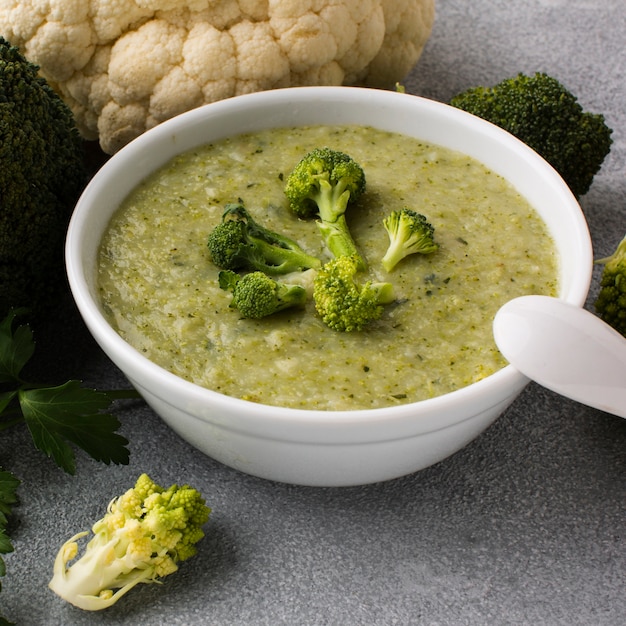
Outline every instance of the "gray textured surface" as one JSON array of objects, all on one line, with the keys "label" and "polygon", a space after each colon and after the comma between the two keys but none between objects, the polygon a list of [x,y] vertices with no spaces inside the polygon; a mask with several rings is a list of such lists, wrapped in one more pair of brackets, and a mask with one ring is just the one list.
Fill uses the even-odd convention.
[{"label": "gray textured surface", "polygon": [[[0,595],[1,612],[24,625],[302,625],[466,625],[505,624],[617,626],[626,622],[626,421],[589,409],[531,385],[488,432],[448,460],[414,475],[386,483],[347,489],[296,488],[246,476],[208,459],[175,436],[148,408],[132,403],[119,412],[132,447],[132,461],[128,467],[104,467],[81,457],[76,477],[66,476],[34,452],[21,430],[2,439],[1,462],[24,479],[13,535],[16,551],[6,559],[9,570]],[[518,72],[548,71],[566,83],[590,111],[603,112],[615,132],[612,152],[583,202],[598,257],[609,253],[626,231],[626,6],[623,0],[439,0],[437,20],[431,40],[407,83],[409,91],[442,100],[471,85],[492,83]],[[55,551],[63,540],[99,517],[108,498],[126,488],[142,470],[164,483],[189,482],[204,492],[214,511],[198,556],[160,586],[142,586],[109,611],[97,614],[84,613],[60,601],[46,588]],[[57,345],[41,345],[51,365],[101,388],[119,386],[123,380],[70,314]],[[73,337],[73,349],[59,348]],[[591,295],[597,290],[597,270]]]}]

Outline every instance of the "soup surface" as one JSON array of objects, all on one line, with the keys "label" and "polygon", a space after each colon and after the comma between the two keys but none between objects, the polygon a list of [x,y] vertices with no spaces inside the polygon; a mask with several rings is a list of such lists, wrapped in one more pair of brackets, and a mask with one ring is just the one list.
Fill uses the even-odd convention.
[{"label": "soup surface", "polygon": [[[368,409],[418,401],[455,390],[485,377],[507,364],[495,346],[491,326],[496,311],[507,300],[527,293],[558,294],[558,261],[553,241],[535,210],[505,181],[468,156],[402,136],[365,127],[343,126],[277,129],[245,135],[208,145],[178,156],[135,189],[116,212],[101,243],[98,280],[103,310],[120,335],[149,359],[185,379],[227,395],[276,406],[331,410]],[[290,213],[283,191],[284,179],[307,151],[324,145],[350,154],[365,169],[367,192],[347,213],[352,235],[368,262],[370,279],[393,282],[399,302],[387,306],[383,317],[362,332],[344,333],[328,329],[316,315],[312,301],[305,309],[288,311],[260,320],[243,319],[230,306],[231,294],[218,287],[218,271],[207,254],[207,235],[220,222],[225,205],[241,199],[257,221],[298,241],[310,253],[328,259],[315,221],[300,221]],[[389,241],[381,221],[388,213],[405,205],[425,215],[434,227],[439,250],[431,255],[409,255],[389,274],[379,265]],[[312,271],[289,276],[290,282],[311,283]]]}]

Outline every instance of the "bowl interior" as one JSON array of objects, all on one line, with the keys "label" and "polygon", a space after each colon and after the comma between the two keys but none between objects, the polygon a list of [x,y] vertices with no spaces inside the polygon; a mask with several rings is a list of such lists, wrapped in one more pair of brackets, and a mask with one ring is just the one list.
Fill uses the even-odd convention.
[{"label": "bowl interior", "polygon": [[[411,95],[367,89],[340,87],[303,87],[257,93],[225,100],[190,111],[164,123],[145,133],[111,158],[94,177],[77,204],[68,233],[66,252],[70,285],[80,311],[94,337],[111,357],[112,348],[120,360],[113,359],[128,375],[127,366],[146,360],[126,344],[107,324],[99,306],[95,277],[99,242],[112,214],[130,191],[144,178],[177,154],[202,144],[236,134],[270,128],[314,124],[353,124],[374,126],[384,130],[402,133],[466,153],[509,180],[536,209],[548,225],[560,255],[560,297],[576,305],[584,304],[591,278],[592,250],[586,222],[577,202],[557,173],[531,149],[497,127],[446,105]],[[265,411],[274,419],[298,413],[310,419],[329,419],[312,411],[278,410],[224,397],[181,380],[147,362],[140,364],[164,384],[175,385],[200,398],[209,398],[211,402],[238,403],[243,414],[248,410],[257,415]],[[510,366],[472,386],[488,393],[489,385],[496,383],[502,386],[519,387],[522,376]],[[465,390],[418,403],[445,406],[451,396],[465,397],[469,392]],[[355,412],[361,414],[415,411],[415,404],[406,406]],[[332,420],[354,421],[354,412],[332,415]]]}]

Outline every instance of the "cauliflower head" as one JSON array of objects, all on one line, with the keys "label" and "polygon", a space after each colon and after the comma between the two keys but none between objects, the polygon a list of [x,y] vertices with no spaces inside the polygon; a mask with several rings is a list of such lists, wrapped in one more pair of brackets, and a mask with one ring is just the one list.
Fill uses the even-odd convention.
[{"label": "cauliflower head", "polygon": [[112,154],[148,129],[173,116],[206,103],[246,93],[290,86],[325,85],[357,85],[386,88],[403,79],[418,59],[431,31],[434,19],[434,0],[186,0],[24,0],[0,0],[0,33],[34,63],[71,109],[83,138],[99,141],[103,151]]}]

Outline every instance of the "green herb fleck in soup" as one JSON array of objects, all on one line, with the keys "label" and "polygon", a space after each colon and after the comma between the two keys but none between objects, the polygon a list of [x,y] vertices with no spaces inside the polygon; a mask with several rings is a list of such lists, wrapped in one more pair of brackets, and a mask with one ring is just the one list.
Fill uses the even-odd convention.
[{"label": "green herb fleck in soup", "polygon": [[[368,409],[413,402],[450,392],[486,377],[506,365],[492,338],[492,318],[504,301],[527,293],[558,294],[558,263],[555,247],[545,225],[530,205],[503,179],[469,157],[435,145],[367,127],[343,126],[276,129],[227,139],[178,156],[135,189],[114,216],[102,241],[99,259],[99,291],[104,311],[119,334],[149,359],[185,379],[227,395],[276,406],[330,410]],[[243,319],[231,306],[231,294],[218,286],[218,272],[207,251],[207,236],[220,221],[225,205],[241,200],[255,219],[297,241],[309,254],[329,260],[315,222],[297,219],[289,210],[283,190],[285,178],[306,152],[323,145],[350,154],[366,172],[367,190],[347,213],[350,231],[368,264],[369,280],[393,282],[397,302],[386,306],[382,317],[360,332],[338,332],[327,327],[316,314],[313,302],[259,320]],[[389,241],[381,220],[391,212],[406,206],[426,216],[435,229],[437,252],[407,256],[389,273],[380,265]],[[285,277],[310,289],[315,269]]]}]

